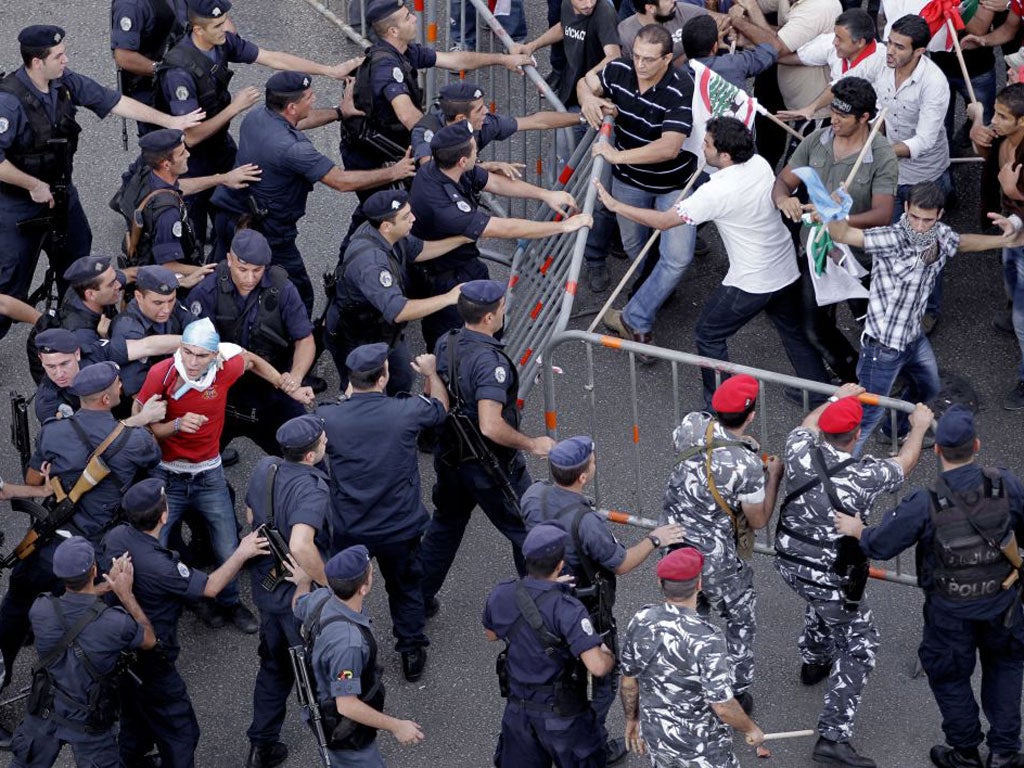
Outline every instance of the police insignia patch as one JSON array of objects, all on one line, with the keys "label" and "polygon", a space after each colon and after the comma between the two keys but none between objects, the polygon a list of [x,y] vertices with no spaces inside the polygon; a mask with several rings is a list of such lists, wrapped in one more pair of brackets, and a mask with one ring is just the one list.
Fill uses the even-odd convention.
[{"label": "police insignia patch", "polygon": [[180,238],[182,234],[182,225],[181,221],[176,221],[172,227],[172,233],[175,238]]},{"label": "police insignia patch", "polygon": [[7,118],[0,117],[0,134],[4,133],[8,130],[9,126],[9,122]]},{"label": "police insignia patch", "polygon": [[201,315],[202,309],[201,303],[199,301],[195,301],[190,305],[190,310],[193,315],[197,317]]},{"label": "police insignia patch", "polygon": [[182,85],[177,87],[175,91],[175,96],[180,102],[189,98],[189,91],[186,86]]},{"label": "police insignia patch", "polygon": [[505,383],[507,375],[505,370],[503,366],[496,366],[494,373],[495,379],[500,383]]},{"label": "police insignia patch", "polygon": [[337,680],[348,680],[353,679],[353,672],[350,670],[343,670],[337,674]]},{"label": "police insignia patch", "polygon": [[128,17],[121,17],[119,24],[121,29],[125,32],[131,31],[132,26],[132,20]]},{"label": "police insignia patch", "polygon": [[471,207],[468,202],[464,201],[465,200],[461,200],[457,202],[457,208],[461,211],[468,213],[471,211]]},{"label": "police insignia patch", "polygon": [[177,569],[182,578],[189,578],[190,574],[189,568],[183,563],[179,562],[177,565]]},{"label": "police insignia patch", "polygon": [[594,629],[592,624],[589,618],[585,618],[581,620],[581,627],[584,633],[588,635],[594,635]]},{"label": "police insignia patch", "polygon": [[434,136],[434,131],[427,129],[424,133],[423,138],[426,143],[430,143]]},{"label": "police insignia patch", "polygon": [[379,282],[383,287],[388,288],[393,285],[393,278],[391,274],[388,270],[382,270],[379,275]]},{"label": "police insignia patch", "polygon": [[404,75],[402,71],[399,67],[394,67],[392,71],[392,75],[394,80],[399,83],[404,83]]},{"label": "police insignia patch", "polygon": [[73,408],[66,403],[63,403],[58,406],[56,413],[56,418],[67,418],[71,417],[74,413]]}]

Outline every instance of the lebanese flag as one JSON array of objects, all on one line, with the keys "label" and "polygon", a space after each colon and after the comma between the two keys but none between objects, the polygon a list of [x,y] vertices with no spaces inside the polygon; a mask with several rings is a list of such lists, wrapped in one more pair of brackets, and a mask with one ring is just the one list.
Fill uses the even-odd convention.
[{"label": "lebanese flag", "polygon": [[[952,21],[954,29],[958,31],[963,29],[965,25],[961,16],[959,3],[949,0],[931,0],[921,10],[919,14],[927,23],[933,37],[943,30],[948,31],[947,20]],[[945,46],[947,51],[953,48],[952,40],[947,34]]]},{"label": "lebanese flag", "polygon": [[759,105],[756,100],[742,89],[731,83],[696,60],[690,60],[688,64],[694,73],[694,92],[692,104],[692,130],[683,145],[684,149],[701,158],[703,150],[703,139],[706,132],[706,123],[712,118],[724,115],[734,117],[743,122],[746,127],[751,128]]}]

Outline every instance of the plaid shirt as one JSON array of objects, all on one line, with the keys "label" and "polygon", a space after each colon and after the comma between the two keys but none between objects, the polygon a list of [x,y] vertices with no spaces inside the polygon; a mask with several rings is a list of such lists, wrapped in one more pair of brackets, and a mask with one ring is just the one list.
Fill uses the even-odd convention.
[{"label": "plaid shirt", "polygon": [[903,352],[921,334],[921,320],[925,313],[928,296],[946,261],[955,254],[959,245],[959,235],[948,226],[940,222],[935,225],[938,232],[938,257],[928,265],[900,227],[895,225],[869,229],[864,232],[864,251],[873,257],[869,303],[864,332],[881,344]]}]

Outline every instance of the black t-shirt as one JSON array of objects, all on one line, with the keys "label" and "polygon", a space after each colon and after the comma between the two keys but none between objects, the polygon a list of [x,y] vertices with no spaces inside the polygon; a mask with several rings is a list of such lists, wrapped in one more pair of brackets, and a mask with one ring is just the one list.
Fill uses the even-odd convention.
[{"label": "black t-shirt", "polygon": [[566,107],[578,105],[575,88],[578,80],[604,58],[604,45],[618,45],[617,18],[615,8],[604,0],[598,0],[590,16],[581,16],[574,11],[570,0],[563,0],[561,8],[561,21],[564,37],[563,41],[566,60],[566,65],[560,79],[557,95]]}]

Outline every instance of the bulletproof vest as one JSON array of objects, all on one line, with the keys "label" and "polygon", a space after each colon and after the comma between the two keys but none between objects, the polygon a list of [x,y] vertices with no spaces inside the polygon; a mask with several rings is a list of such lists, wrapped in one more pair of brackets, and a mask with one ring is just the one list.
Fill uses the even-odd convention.
[{"label": "bulletproof vest", "polygon": [[[354,236],[336,273],[339,314],[338,330],[346,347],[353,348],[366,344],[381,342],[393,345],[407,323],[390,324],[376,307],[361,297],[360,293],[346,278],[349,270],[356,260],[363,257],[370,258],[374,252],[382,247],[369,233],[362,233]],[[387,251],[389,269],[400,290],[405,293],[404,268],[395,253],[395,247]]]},{"label": "bulletproof vest", "polygon": [[[161,61],[170,47],[178,42],[185,34],[185,27],[178,23],[175,13],[168,0],[143,0],[149,4],[153,17],[152,29],[148,33],[143,29],[140,35],[138,53],[153,61]],[[143,85],[147,86],[153,84],[153,76],[137,75],[122,69],[121,74],[121,90],[126,95],[130,95]],[[117,25],[120,20],[113,16],[113,5],[112,7],[112,25]]]},{"label": "bulletproof vest", "polygon": [[258,306],[256,316],[249,328],[246,348],[269,362],[276,368],[283,370],[290,368],[292,345],[288,339],[280,309],[280,295],[288,280],[288,273],[279,265],[269,265],[268,270],[271,284],[268,288],[259,284],[246,299],[242,310],[238,307],[235,299],[237,291],[231,278],[227,262],[220,262],[215,270],[217,293],[214,322],[223,342],[241,344],[249,308],[256,302]]},{"label": "bulletproof vest", "polygon": [[[14,72],[0,79],[0,91],[14,95],[21,104],[32,132],[32,142],[27,148],[15,144],[5,150],[6,159],[10,160],[18,169],[49,184],[55,183],[63,178],[69,180],[72,174],[73,156],[77,148],[81,128],[75,120],[77,109],[72,100],[70,89],[60,80],[56,87],[57,95],[54,118],[51,122],[48,111],[40,96],[19,80]],[[59,147],[58,142],[66,142],[66,148]]]},{"label": "bulletproof vest", "polygon": [[1012,566],[999,547],[1009,529],[1009,505],[999,470],[985,468],[983,482],[969,491],[954,494],[957,498],[951,498],[934,485],[930,490],[933,533],[933,549],[936,565],[933,575],[933,590],[944,598],[958,602],[991,597],[1000,592],[1002,583],[1012,570]]},{"label": "bulletproof vest", "polygon": [[[122,257],[119,261],[121,267],[135,267],[155,264],[153,254],[155,223],[168,209],[174,209],[182,230],[179,240],[183,253],[183,261],[187,264],[199,264],[200,251],[186,206],[180,192],[169,188],[155,188],[150,185],[153,170],[139,158],[132,166],[118,191],[108,204],[110,208],[121,215],[127,226],[126,236],[122,243]],[[145,206],[138,210],[145,200]]]},{"label": "bulletproof vest", "polygon": [[[172,69],[183,69],[189,73],[196,83],[197,91],[196,98],[200,108],[205,110],[207,120],[217,114],[231,103],[231,95],[228,89],[233,73],[225,62],[215,63],[185,38],[166,53],[157,71],[157,77],[161,87],[157,89],[156,101],[158,110],[169,112],[169,105],[163,90],[163,85],[167,72]],[[197,149],[209,143],[212,138],[228,133],[228,125],[195,147]]]},{"label": "bulletproof vest", "polygon": [[[362,134],[367,128],[371,128],[402,147],[408,147],[411,137],[410,132],[399,120],[389,102],[378,97],[371,86],[373,67],[386,65],[385,60],[395,61],[394,48],[383,43],[378,43],[366,49],[364,61],[357,70],[355,77],[354,104],[367,116],[346,119],[342,127],[343,137],[356,137]],[[405,56],[397,56],[398,66],[409,89],[412,102],[420,110],[423,105],[423,94],[419,86],[417,72]]]}]

